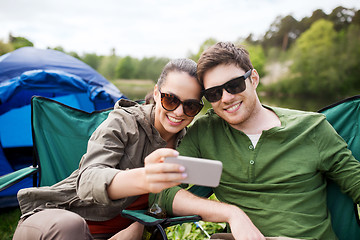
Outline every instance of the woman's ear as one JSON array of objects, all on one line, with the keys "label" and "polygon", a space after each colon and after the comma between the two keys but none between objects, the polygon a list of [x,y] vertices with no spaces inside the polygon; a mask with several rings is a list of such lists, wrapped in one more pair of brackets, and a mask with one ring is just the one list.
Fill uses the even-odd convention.
[{"label": "woman's ear", "polygon": [[154,101],[156,102],[159,95],[159,93],[160,95],[159,90],[157,83],[154,87],[153,94]]}]

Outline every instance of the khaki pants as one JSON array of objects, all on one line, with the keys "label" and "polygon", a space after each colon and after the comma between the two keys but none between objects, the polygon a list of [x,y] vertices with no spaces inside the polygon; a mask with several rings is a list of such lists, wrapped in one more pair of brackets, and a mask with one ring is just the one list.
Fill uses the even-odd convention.
[{"label": "khaki pants", "polygon": [[112,236],[92,236],[87,225],[86,221],[80,216],[70,211],[59,209],[47,209],[36,213],[26,218],[19,221],[18,225],[13,237],[13,240],[25,240],[23,239],[32,240],[39,239],[43,240],[52,239],[82,240],[103,239],[107,239]]}]

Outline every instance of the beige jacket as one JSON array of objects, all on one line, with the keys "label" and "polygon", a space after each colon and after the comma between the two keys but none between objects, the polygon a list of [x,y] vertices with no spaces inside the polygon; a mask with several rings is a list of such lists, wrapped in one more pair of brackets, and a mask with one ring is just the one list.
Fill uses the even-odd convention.
[{"label": "beige jacket", "polygon": [[[119,171],[123,171],[144,166],[144,158],[156,149],[166,146],[166,141],[162,139],[160,135],[154,126],[155,109],[154,105],[140,105],[134,102],[127,100],[119,100],[115,105],[114,110],[110,113],[108,117],[93,133],[88,143],[88,149],[82,158],[78,169],[73,172],[69,177],[58,183],[49,187],[30,188],[19,190],[18,195],[19,203],[23,217],[46,208],[60,208],[69,210],[78,214],[87,220],[100,221],[108,220],[118,215],[124,209],[139,197],[129,197],[113,201],[108,197],[106,189],[111,182],[113,178]],[[184,129],[178,135],[178,143],[185,133]]]}]

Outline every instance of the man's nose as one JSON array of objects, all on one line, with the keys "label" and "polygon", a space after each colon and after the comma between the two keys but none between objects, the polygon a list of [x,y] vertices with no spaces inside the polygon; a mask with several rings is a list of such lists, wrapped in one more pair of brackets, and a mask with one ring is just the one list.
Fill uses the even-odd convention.
[{"label": "man's nose", "polygon": [[231,101],[234,97],[234,95],[228,92],[224,89],[223,89],[221,101],[223,102],[227,102]]}]

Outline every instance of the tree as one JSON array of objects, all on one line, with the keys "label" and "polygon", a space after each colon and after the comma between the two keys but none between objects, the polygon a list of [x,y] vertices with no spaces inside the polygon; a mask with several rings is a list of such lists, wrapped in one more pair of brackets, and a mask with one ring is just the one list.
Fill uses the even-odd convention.
[{"label": "tree", "polygon": [[193,60],[197,62],[200,57],[200,56],[204,50],[205,50],[211,46],[217,43],[218,42],[217,40],[213,38],[208,38],[210,39],[205,40],[201,45],[198,52],[196,54],[192,54],[190,53],[188,57]]},{"label": "tree", "polygon": [[116,67],[116,77],[124,79],[130,79],[134,78],[135,71],[135,67],[133,61],[133,60],[130,56],[126,56],[120,60],[119,61]]},{"label": "tree", "polygon": [[104,76],[106,78],[110,80],[116,78],[116,74],[115,70],[118,63],[119,59],[116,55],[110,55],[112,56],[107,56],[102,58],[98,69],[98,72]]},{"label": "tree", "polygon": [[99,56],[95,53],[87,53],[82,57],[82,61],[84,62],[96,70],[97,70],[100,64],[102,57],[103,56]]},{"label": "tree", "polygon": [[261,42],[257,39],[254,39],[254,37],[252,33],[251,32],[248,36],[248,37],[245,38],[245,42],[250,43],[248,44],[256,45],[260,43]]},{"label": "tree", "polygon": [[298,27],[298,23],[296,19],[295,19],[290,15],[289,15],[285,17],[278,16],[275,20],[271,25],[269,30],[265,33],[263,41],[263,44],[264,48],[268,49],[271,47],[278,47],[285,51],[286,50],[288,49],[291,44],[295,41],[300,34],[301,32],[299,28]]},{"label": "tree", "polygon": [[360,71],[360,25],[356,24],[351,24],[348,29],[344,37],[340,43],[341,44],[339,48],[338,55],[338,62],[341,63],[339,68],[341,69],[341,81],[348,92],[353,90],[354,94],[358,94],[360,87],[360,80],[359,82]]},{"label": "tree", "polygon": [[169,62],[169,58],[161,58],[152,57],[148,58],[144,58],[139,61],[137,65],[135,76],[140,79],[150,79],[156,82],[164,66]]},{"label": "tree", "polygon": [[308,29],[309,29],[312,24],[317,21],[321,19],[327,19],[328,17],[329,16],[320,9],[318,9],[314,11],[313,12],[311,17],[304,17],[299,23],[299,28],[301,32],[302,33]]},{"label": "tree", "polygon": [[354,10],[353,10],[339,6],[340,7],[335,8],[329,16],[329,20],[333,22],[335,30],[338,31],[339,31],[348,27],[350,24],[354,15],[355,15]]},{"label": "tree", "polygon": [[296,85],[301,89],[297,89],[298,91],[302,91],[308,94],[317,95],[326,95],[330,93],[336,94],[336,91],[341,87],[340,74],[338,71],[338,65],[336,55],[336,40],[337,34],[334,28],[334,24],[329,21],[321,19],[316,22],[306,31],[300,36],[296,42],[294,50],[294,61],[292,69],[297,76],[298,76]]},{"label": "tree", "polygon": [[352,23],[360,23],[360,19],[359,12],[354,9],[345,8],[340,6],[333,10],[331,14],[327,15],[320,9],[318,9],[313,12],[311,17],[305,17],[299,22],[290,15],[284,17],[278,16],[270,26],[268,31],[265,33],[261,42],[267,53],[270,49],[274,47],[280,48],[283,50],[288,50],[291,46],[302,33],[309,29],[312,24],[321,19],[332,21],[334,25],[334,29],[339,32],[346,29]]},{"label": "tree", "polygon": [[266,61],[266,58],[265,53],[262,46],[259,44],[254,44],[250,42],[245,41],[243,42],[238,41],[237,43],[236,41],[236,45],[240,45],[245,47],[245,49],[249,52],[250,58],[251,61],[254,68],[256,69],[260,76],[264,76],[265,72],[264,69]]},{"label": "tree", "polygon": [[352,19],[352,24],[355,24],[360,25],[360,10],[356,11],[353,18]]},{"label": "tree", "polygon": [[9,52],[13,51],[14,49],[14,48],[11,44],[7,43],[4,43],[4,42],[0,40],[0,56]]},{"label": "tree", "polygon": [[67,54],[80,60],[81,60],[81,58],[78,54],[78,53],[74,51],[71,51],[67,53]]},{"label": "tree", "polygon": [[65,51],[63,47],[61,46],[57,46],[53,48],[49,47],[47,48],[50,49],[58,51],[65,53]]},{"label": "tree", "polygon": [[19,48],[28,46],[32,47],[35,45],[32,42],[27,39],[23,37],[14,37],[10,32],[9,37],[9,43],[15,48],[13,49],[17,49]]}]

